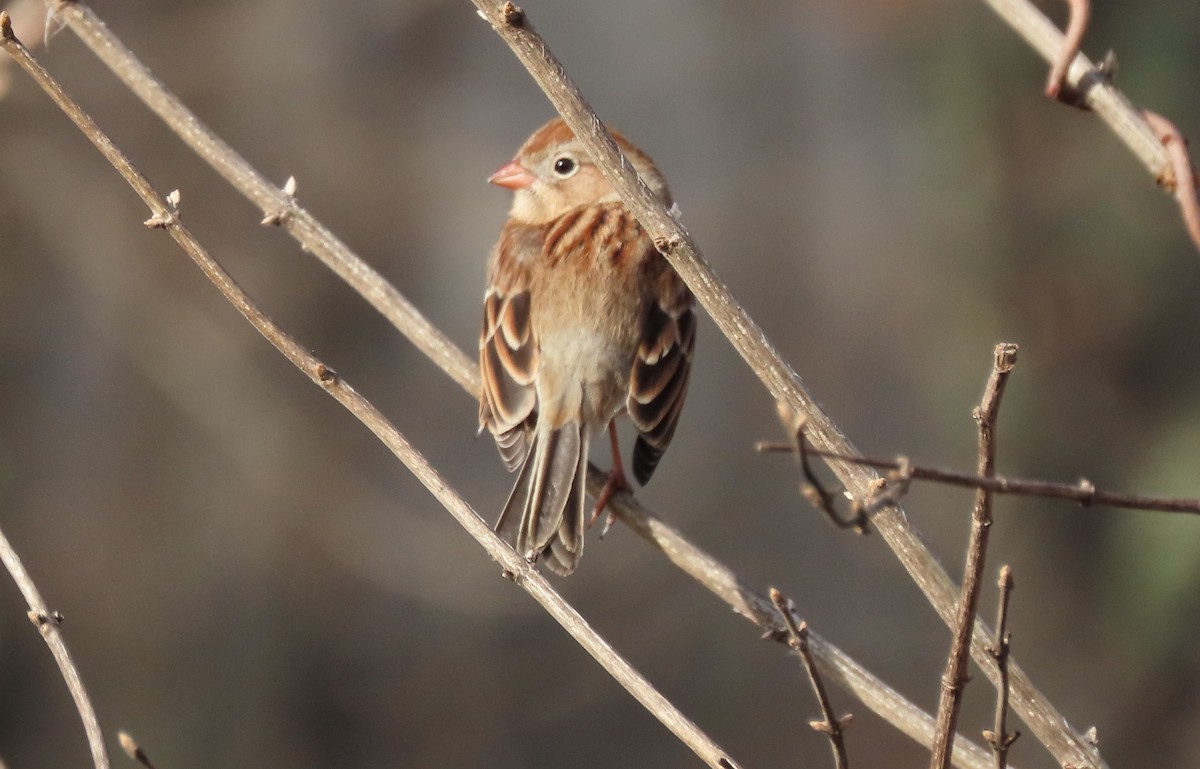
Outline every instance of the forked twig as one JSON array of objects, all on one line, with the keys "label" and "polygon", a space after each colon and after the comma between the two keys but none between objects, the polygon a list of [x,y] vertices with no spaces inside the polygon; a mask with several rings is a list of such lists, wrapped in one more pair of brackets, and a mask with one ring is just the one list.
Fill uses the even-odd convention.
[{"label": "forked twig", "polygon": [[788,633],[788,645],[801,657],[822,713],[822,720],[809,722],[809,726],[819,732],[826,734],[831,744],[836,769],[848,769],[849,764],[845,745],[844,732],[854,718],[850,713],[838,719],[834,713],[825,687],[819,674],[808,643],[808,628],[805,622],[797,622],[791,600],[783,596],[777,588],[770,588],[770,597],[782,617]]},{"label": "forked twig", "polygon": [[4,32],[3,47],[72,120],[146,203],[152,214],[146,226],[165,229],[230,303],[283,355],[369,428],[408,468],[523,589],[536,599],[595,659],[647,709],[713,769],[736,769],[737,764],[611,647],[585,621],[548,583],[544,577],[500,538],[491,529],[384,415],[333,371],[269,319],[200,244],[179,218],[177,204],[164,200],[89,117],[11,34],[5,15],[0,12],[0,25]]},{"label": "forked twig", "polygon": [[992,653],[1000,673],[1001,685],[997,687],[997,698],[993,728],[982,732],[984,738],[993,749],[996,769],[1006,769],[1008,749],[1020,737],[1020,731],[1011,733],[1007,733],[1008,692],[1008,680],[1007,667],[1011,637],[1007,630],[1007,615],[1010,597],[1014,586],[1011,568],[1006,565],[1001,568],[998,583],[1000,589],[996,625],[996,637],[992,649]]},{"label": "forked twig", "polygon": [[[937,714],[938,729],[932,753],[931,769],[949,769],[953,749],[953,740],[967,676],[968,653],[975,621],[992,520],[992,496],[990,491],[981,488],[976,493],[960,603],[953,629],[953,641],[941,682],[941,689]],[[996,449],[996,425],[999,408],[1009,375],[1016,363],[1018,347],[1014,344],[1002,343],[995,347],[993,366],[981,403],[974,413],[979,428],[978,475],[986,477],[994,473]]]}]

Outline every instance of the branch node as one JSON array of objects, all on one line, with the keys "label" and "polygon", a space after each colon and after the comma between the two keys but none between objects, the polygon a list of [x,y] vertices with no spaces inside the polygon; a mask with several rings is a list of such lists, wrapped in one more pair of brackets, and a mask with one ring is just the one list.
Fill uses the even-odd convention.
[{"label": "branch node", "polygon": [[134,739],[128,732],[122,730],[118,732],[118,740],[121,747],[126,754],[131,758],[149,769],[154,769],[154,766],[149,759],[147,755]]},{"label": "branch node", "polygon": [[0,37],[7,41],[15,41],[16,39],[11,26],[11,20],[9,14],[4,11],[0,11]]},{"label": "branch node", "polygon": [[167,208],[157,212],[151,217],[142,223],[149,229],[165,229],[178,225],[179,221],[179,210],[181,199],[181,194],[178,189],[174,189],[166,197]]},{"label": "branch node", "polygon": [[523,9],[511,2],[506,2],[502,14],[503,20],[506,25],[516,28],[522,28],[525,23],[525,14]]},{"label": "branch node", "polygon": [[323,363],[318,363],[315,368],[314,374],[318,381],[324,386],[328,387],[336,384],[339,378],[338,375],[334,370]]},{"label": "branch node", "polygon": [[281,204],[274,211],[267,211],[260,224],[264,226],[280,226],[295,213],[297,205],[295,196],[297,189],[297,183],[294,176],[289,176],[281,190],[283,197]]},{"label": "branch node", "polygon": [[677,234],[673,234],[666,236],[659,236],[654,238],[653,242],[657,250],[665,256],[669,256],[673,252],[680,248],[682,244],[682,238]]},{"label": "branch node", "polygon": [[1085,478],[1081,478],[1075,486],[1080,494],[1079,503],[1084,507],[1088,507],[1093,504],[1097,491],[1095,485],[1089,480]]},{"label": "branch node", "polygon": [[32,624],[40,630],[42,630],[50,626],[56,627],[62,624],[65,618],[60,612],[54,611],[49,614],[47,614],[31,610],[26,613]]}]

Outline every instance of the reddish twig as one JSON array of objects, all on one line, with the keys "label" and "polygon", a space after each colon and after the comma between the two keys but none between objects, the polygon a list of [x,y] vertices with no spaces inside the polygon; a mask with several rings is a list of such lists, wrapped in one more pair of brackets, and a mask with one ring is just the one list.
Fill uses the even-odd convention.
[{"label": "reddish twig", "polygon": [[1171,163],[1169,176],[1165,175],[1158,180],[1160,184],[1173,193],[1179,205],[1189,235],[1198,250],[1200,250],[1200,201],[1197,197],[1197,191],[1195,171],[1190,158],[1187,141],[1171,121],[1149,110],[1143,110],[1142,114],[1167,151]]},{"label": "reddish twig", "polygon": [[993,730],[983,730],[983,737],[993,749],[996,769],[1006,769],[1008,750],[1020,735],[1019,731],[1007,733],[1007,720],[1009,689],[1008,680],[1008,661],[1011,637],[1006,628],[1009,600],[1014,585],[1011,568],[1006,565],[1001,568],[998,584],[1000,591],[996,627],[996,636],[991,652],[999,670],[1000,682],[997,688],[997,699]]},{"label": "reddish twig", "polygon": [[1090,17],[1090,0],[1066,0],[1069,7],[1069,17],[1062,45],[1050,69],[1045,89],[1046,97],[1059,99],[1066,82],[1067,74],[1071,64],[1079,53]]},{"label": "reddish twig", "polygon": [[818,671],[808,644],[808,628],[805,622],[797,622],[792,603],[777,588],[771,588],[769,592],[772,601],[778,609],[788,633],[788,644],[802,659],[822,713],[822,720],[809,721],[809,726],[816,731],[826,734],[830,741],[836,769],[848,769],[848,760],[843,733],[853,719],[852,713],[839,718],[835,717],[829,697]]},{"label": "reddish twig", "polygon": [[[966,671],[988,541],[992,522],[992,496],[990,490],[978,489],[976,496],[961,595],[954,624],[952,646],[942,678],[937,719],[938,726],[932,752],[931,769],[949,769],[953,749],[953,738],[967,676]],[[979,431],[978,474],[986,478],[994,473],[996,449],[995,430],[999,407],[1009,375],[1016,363],[1018,347],[1014,344],[1002,343],[995,347],[993,368],[980,405],[974,412]]]}]

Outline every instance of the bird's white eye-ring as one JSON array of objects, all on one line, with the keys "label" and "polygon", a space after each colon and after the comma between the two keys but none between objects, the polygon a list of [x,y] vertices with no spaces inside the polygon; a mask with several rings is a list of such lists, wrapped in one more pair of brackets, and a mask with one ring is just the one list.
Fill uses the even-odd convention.
[{"label": "bird's white eye-ring", "polygon": [[568,178],[573,175],[578,171],[578,164],[575,159],[569,156],[561,156],[554,161],[553,168],[555,175],[562,179]]}]

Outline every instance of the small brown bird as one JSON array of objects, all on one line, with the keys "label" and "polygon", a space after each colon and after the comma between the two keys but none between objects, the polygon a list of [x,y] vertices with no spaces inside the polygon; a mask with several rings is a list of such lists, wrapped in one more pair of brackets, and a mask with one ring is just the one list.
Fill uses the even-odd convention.
[{"label": "small brown bird", "polygon": [[[608,427],[614,463],[591,520],[595,520],[615,491],[628,488],[618,447],[614,417],[626,411],[638,432],[633,451],[632,472],[640,484],[648,482],[673,435],[687,391],[696,326],[693,297],[563,121],[556,118],[533,133],[514,158],[487,181],[514,191],[512,208],[489,260],[480,348],[482,379],[480,426],[492,432],[508,471],[521,470],[495,529],[532,562],[542,555],[549,569],[564,576],[573,572],[583,552],[585,527],[585,486],[590,438]],[[617,143],[652,190],[667,205],[672,204],[666,182],[649,157],[614,132]]]}]

